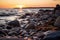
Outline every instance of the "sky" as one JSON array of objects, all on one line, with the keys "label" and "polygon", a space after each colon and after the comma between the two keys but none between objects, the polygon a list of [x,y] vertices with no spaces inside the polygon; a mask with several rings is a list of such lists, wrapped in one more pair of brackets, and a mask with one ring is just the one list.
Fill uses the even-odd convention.
[{"label": "sky", "polygon": [[60,0],[0,0],[0,8],[13,8],[18,6],[19,7],[18,5],[21,5],[19,6],[23,5],[23,7],[55,7],[57,5],[55,4],[60,4]]}]

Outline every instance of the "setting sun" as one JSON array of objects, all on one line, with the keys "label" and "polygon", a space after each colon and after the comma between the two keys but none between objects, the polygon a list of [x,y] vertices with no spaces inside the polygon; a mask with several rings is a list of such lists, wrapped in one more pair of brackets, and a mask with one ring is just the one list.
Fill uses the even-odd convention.
[{"label": "setting sun", "polygon": [[16,5],[16,8],[20,8],[19,11],[19,12],[23,12],[22,8],[26,6],[23,5]]},{"label": "setting sun", "polygon": [[26,6],[22,5],[16,5],[16,7],[21,9],[22,8]]}]

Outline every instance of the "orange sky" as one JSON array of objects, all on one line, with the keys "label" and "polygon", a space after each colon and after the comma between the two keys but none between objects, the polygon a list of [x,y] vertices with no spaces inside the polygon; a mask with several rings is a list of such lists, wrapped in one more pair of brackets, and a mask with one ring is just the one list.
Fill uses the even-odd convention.
[{"label": "orange sky", "polygon": [[24,5],[24,7],[55,7],[56,4],[60,4],[60,0],[0,0],[0,8],[13,8],[17,6],[18,5]]}]

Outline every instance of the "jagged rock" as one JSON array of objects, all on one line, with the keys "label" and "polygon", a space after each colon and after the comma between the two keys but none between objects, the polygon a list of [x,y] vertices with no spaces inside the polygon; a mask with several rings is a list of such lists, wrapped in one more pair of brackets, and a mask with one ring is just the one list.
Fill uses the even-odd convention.
[{"label": "jagged rock", "polygon": [[54,26],[59,27],[60,27],[60,15],[56,20],[54,24]]}]

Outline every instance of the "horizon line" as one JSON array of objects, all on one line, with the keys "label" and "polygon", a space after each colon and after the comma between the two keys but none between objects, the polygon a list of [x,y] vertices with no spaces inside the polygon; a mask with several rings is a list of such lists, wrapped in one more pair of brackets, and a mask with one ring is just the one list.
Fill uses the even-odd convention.
[{"label": "horizon line", "polygon": [[[33,8],[56,8],[54,7],[24,7],[21,9]],[[12,9],[19,9],[19,7],[15,7]],[[0,9],[1,9],[1,8],[0,7]],[[3,9],[3,8],[2,7],[2,9]]]}]

